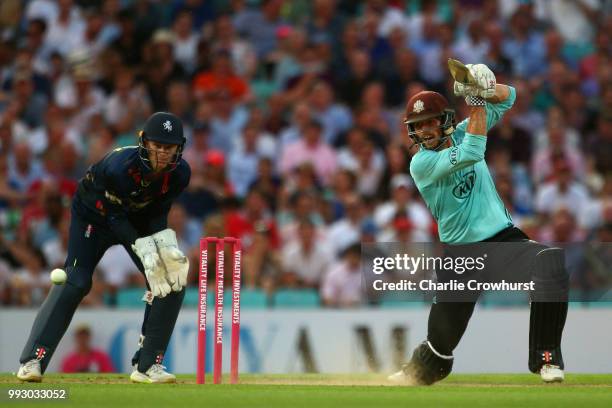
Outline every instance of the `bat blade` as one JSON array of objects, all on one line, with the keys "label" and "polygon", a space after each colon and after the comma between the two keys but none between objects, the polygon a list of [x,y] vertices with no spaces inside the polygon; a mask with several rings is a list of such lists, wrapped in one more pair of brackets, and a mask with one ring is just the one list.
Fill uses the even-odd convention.
[{"label": "bat blade", "polygon": [[476,84],[476,81],[467,67],[461,61],[450,58],[448,60],[448,67],[452,77],[458,82],[469,85],[473,85]]}]

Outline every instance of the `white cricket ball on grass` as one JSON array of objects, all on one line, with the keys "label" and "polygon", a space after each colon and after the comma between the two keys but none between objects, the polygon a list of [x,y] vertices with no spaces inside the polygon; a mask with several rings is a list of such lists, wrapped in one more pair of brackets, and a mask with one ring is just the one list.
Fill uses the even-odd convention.
[{"label": "white cricket ball on grass", "polygon": [[57,285],[61,285],[65,283],[67,276],[66,272],[62,269],[57,268],[52,271],[51,270],[50,277],[52,282]]}]

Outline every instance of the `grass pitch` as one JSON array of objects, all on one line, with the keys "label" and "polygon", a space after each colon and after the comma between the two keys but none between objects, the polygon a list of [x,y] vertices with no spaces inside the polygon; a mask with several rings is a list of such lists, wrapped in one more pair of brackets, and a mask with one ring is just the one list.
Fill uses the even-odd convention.
[{"label": "grass pitch", "polygon": [[[543,384],[537,375],[504,375],[500,374],[478,375],[452,375],[443,381],[430,387],[414,387],[390,386],[383,375],[370,374],[340,375],[242,375],[238,385],[197,385],[193,375],[182,375],[178,377],[178,383],[170,385],[153,385],[131,384],[126,374],[99,375],[91,374],[47,374],[42,384],[21,384],[12,374],[0,374],[0,406],[26,407],[53,404],[57,406],[94,407],[209,407],[221,408],[242,407],[252,408],[259,407],[282,408],[373,407],[526,407],[530,408],[547,407],[576,407],[591,408],[612,406],[612,375],[567,374],[566,382],[559,384]],[[68,400],[60,402],[25,401],[9,402],[7,390],[17,388],[67,389]],[[212,382],[212,375],[206,378]]]}]

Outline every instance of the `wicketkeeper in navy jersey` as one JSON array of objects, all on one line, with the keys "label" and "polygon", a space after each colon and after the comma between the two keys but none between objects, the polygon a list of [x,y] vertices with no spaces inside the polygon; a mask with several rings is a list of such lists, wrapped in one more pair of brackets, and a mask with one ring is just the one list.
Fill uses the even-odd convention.
[{"label": "wicketkeeper in navy jersey", "polygon": [[[445,98],[436,92],[426,91],[417,93],[407,103],[405,122],[410,137],[419,149],[411,160],[410,170],[419,191],[437,222],[442,243],[452,251],[481,242],[509,242],[513,244],[495,245],[497,258],[508,261],[497,263],[506,271],[493,270],[490,276],[507,272],[514,278],[526,272],[536,284],[536,291],[531,296],[529,347],[529,369],[547,382],[562,381],[564,377],[561,350],[561,337],[567,314],[567,273],[565,269],[563,251],[558,248],[550,248],[529,239],[522,231],[514,226],[510,216],[498,194],[484,158],[487,131],[499,121],[506,110],[510,109],[516,97],[514,88],[496,83],[495,75],[485,64],[462,66],[469,81],[455,81],[454,88],[455,95],[464,97],[469,108],[469,117],[458,124],[454,121],[454,114]],[[399,372],[388,378],[393,381],[408,384],[431,384],[444,378],[452,371],[453,352],[465,331],[476,301],[441,302],[438,292],[429,316],[427,339],[415,349],[411,359]],[[438,270],[438,278],[459,278],[456,272]],[[520,251],[514,256],[507,251],[515,251],[518,245]],[[494,261],[490,252],[488,261]]]},{"label": "wicketkeeper in navy jersey", "polygon": [[147,291],[143,299],[146,303],[139,348],[132,361],[134,369],[130,377],[133,382],[160,383],[175,382],[175,376],[165,371],[162,361],[183,301],[189,266],[188,259],[178,248],[175,232],[167,227],[167,216],[173,201],[189,185],[190,167],[181,157],[185,142],[182,123],[175,115],[158,111],[148,119],[139,134],[139,146],[118,148],[90,167],[80,182],[72,204],[67,258],[65,262],[66,282],[62,285],[54,285],[40,309],[20,358],[21,365],[17,377],[24,381],[40,381],[58,344],[65,333],[79,304],[91,288],[93,271],[109,246],[122,244],[146,279]]}]

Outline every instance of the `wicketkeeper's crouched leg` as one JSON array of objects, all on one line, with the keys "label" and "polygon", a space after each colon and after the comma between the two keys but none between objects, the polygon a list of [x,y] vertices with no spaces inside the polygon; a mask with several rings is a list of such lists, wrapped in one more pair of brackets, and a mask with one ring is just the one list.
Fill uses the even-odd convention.
[{"label": "wicketkeeper's crouched leg", "polygon": [[141,348],[134,357],[133,364],[138,364],[138,372],[145,373],[154,364],[161,364],[169,342],[184,299],[185,290],[184,288],[179,292],[172,292],[163,298],[154,298],[151,306],[147,306],[145,313],[142,332],[144,337]]},{"label": "wicketkeeper's crouched leg", "polygon": [[416,384],[429,385],[441,380],[450,374],[453,364],[453,352],[464,333],[475,306],[475,302],[461,302],[459,303],[434,303],[431,308],[429,317],[427,341],[420,344],[414,351],[411,359],[402,369],[407,377]]},{"label": "wicketkeeper's crouched leg", "polygon": [[44,373],[56,348],[67,329],[78,306],[91,287],[91,272],[87,270],[82,271],[78,268],[66,268],[68,273],[68,281],[63,285],[53,285],[46,299],[42,305],[33,324],[29,337],[23,349],[20,359],[21,364],[33,359],[40,360],[41,372]]}]

